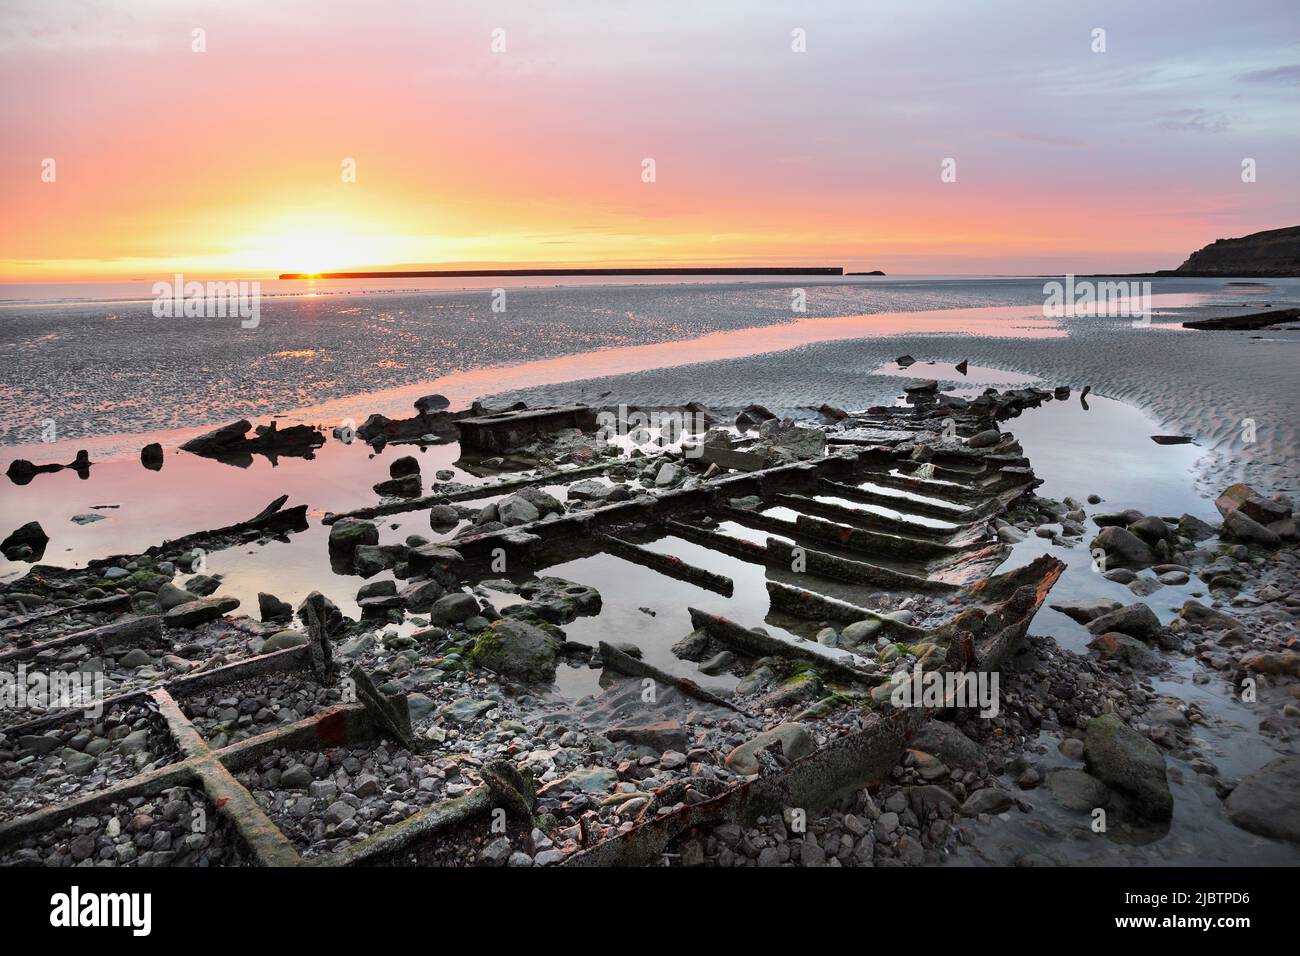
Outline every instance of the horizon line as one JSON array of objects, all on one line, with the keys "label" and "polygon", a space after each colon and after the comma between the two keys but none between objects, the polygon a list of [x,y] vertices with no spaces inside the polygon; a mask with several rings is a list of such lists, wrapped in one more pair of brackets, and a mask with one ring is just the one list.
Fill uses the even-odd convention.
[{"label": "horizon line", "polygon": [[843,266],[785,267],[686,267],[575,268],[495,269],[392,270],[307,273],[281,273],[279,280],[324,279],[362,279],[468,277],[565,277],[643,275],[799,275],[844,276]]}]

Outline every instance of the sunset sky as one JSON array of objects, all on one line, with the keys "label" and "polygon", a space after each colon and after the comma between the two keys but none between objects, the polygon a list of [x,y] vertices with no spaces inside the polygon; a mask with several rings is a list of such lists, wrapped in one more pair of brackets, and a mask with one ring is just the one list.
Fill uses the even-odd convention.
[{"label": "sunset sky", "polygon": [[[26,282],[187,274],[258,277],[288,271],[451,264],[829,264],[899,273],[1018,273],[1171,268],[1209,240],[1300,223],[1300,6],[1293,0],[1254,2],[977,3],[961,0],[818,3],[686,2],[356,2],[6,0],[0,11],[0,280]],[[956,159],[957,182],[941,182],[941,162]],[[1256,160],[1257,182],[1242,182],[1242,159]],[[1093,28],[1105,29],[1106,52],[1093,52]],[[796,28],[806,32],[806,53],[791,50]],[[203,29],[207,52],[192,51],[194,29]],[[641,180],[646,158],[655,160],[656,182]],[[342,181],[346,159],[355,160],[356,182]],[[41,179],[46,159],[55,160],[55,182]]]}]

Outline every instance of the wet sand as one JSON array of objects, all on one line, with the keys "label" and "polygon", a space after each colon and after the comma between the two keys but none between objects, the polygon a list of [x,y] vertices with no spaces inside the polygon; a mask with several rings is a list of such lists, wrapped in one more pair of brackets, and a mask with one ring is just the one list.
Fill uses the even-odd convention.
[{"label": "wet sand", "polygon": [[[971,382],[949,369],[960,361],[1013,373],[996,383],[986,374],[980,386],[1017,387],[1026,375],[1038,378],[1045,387],[1068,385],[1077,393],[1089,385],[1093,395],[1125,401],[1151,414],[1161,433],[1188,435],[1204,453],[1197,466],[1204,493],[1211,493],[1234,481],[1245,480],[1271,492],[1300,493],[1300,425],[1294,412],[1300,403],[1300,331],[1204,332],[1181,329],[1184,319],[1244,311],[1240,307],[1204,306],[1161,309],[1148,327],[1133,327],[1130,320],[1084,317],[1062,320],[1058,334],[952,334],[923,331],[809,344],[781,351],[500,393],[493,401],[523,400],[531,404],[576,401],[669,404],[692,400],[723,409],[756,401],[785,412],[797,412],[827,402],[850,409],[895,402],[904,384],[896,373],[875,371],[906,353],[919,361],[905,371],[908,377],[937,379],[945,386],[963,387]],[[946,363],[946,368],[930,369],[928,361]],[[1080,441],[1080,456],[1093,450]]]}]

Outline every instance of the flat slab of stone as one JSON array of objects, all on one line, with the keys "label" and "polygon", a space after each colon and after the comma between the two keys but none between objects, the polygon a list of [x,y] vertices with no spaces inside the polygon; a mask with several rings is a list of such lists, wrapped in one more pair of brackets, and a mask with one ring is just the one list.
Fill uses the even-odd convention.
[{"label": "flat slab of stone", "polygon": [[209,597],[179,605],[166,612],[162,619],[164,626],[175,628],[191,628],[221,617],[239,607],[241,601],[232,597]]}]

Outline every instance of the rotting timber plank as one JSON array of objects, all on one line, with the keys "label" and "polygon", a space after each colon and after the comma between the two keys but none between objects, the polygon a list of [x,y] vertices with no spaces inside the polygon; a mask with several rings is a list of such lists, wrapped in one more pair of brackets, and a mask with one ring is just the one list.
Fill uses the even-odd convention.
[{"label": "rotting timber plank", "polygon": [[300,866],[301,859],[292,843],[259,806],[255,797],[216,759],[209,758],[195,761],[195,772],[209,799],[220,813],[232,824],[260,866]]},{"label": "rotting timber plank", "polygon": [[[168,706],[158,708],[185,759],[145,772],[106,789],[93,792],[0,824],[0,851],[22,838],[51,829],[67,820],[94,812],[110,804],[137,796],[150,796],[175,786],[188,786],[200,779],[205,779],[205,791],[221,809],[220,799],[234,793],[232,786],[248,793],[231,775],[277,749],[299,749],[318,750],[373,740],[376,734],[365,707],[360,704],[339,704],[294,723],[230,745],[219,750],[210,750],[173,699]],[[295,861],[282,857],[282,847],[267,845],[268,856],[290,866]],[[270,833],[263,842],[276,843]],[[154,690],[147,697],[166,692]],[[206,779],[202,775],[204,767],[209,768]],[[216,788],[219,796],[213,797],[211,788]],[[252,806],[261,813],[251,795]],[[226,773],[216,772],[215,767],[221,767]]]},{"label": "rotting timber plank", "polygon": [[214,754],[198,731],[166,690],[156,690],[152,695],[172,736],[193,767],[194,773],[217,812],[229,820],[259,864],[267,866],[294,865],[299,862],[299,856],[288,839],[264,812],[250,792],[240,784]]},{"label": "rotting timber plank", "polygon": [[774,504],[854,527],[891,534],[936,540],[940,543],[947,543],[963,529],[956,525],[946,528],[934,527],[861,509],[854,508],[805,496],[783,494],[775,497]]},{"label": "rotting timber plank", "polygon": [[0,851],[23,838],[52,829],[69,819],[90,814],[115,802],[124,801],[132,797],[153,795],[171,787],[192,785],[196,775],[193,761],[182,761],[144,772],[106,789],[91,792],[60,804],[45,807],[32,813],[0,823]]},{"label": "rotting timber plank", "polygon": [[877,472],[863,479],[885,487],[892,488],[940,500],[946,500],[958,505],[970,507],[982,502],[989,496],[988,492],[955,482],[940,481],[935,479],[890,472]]},{"label": "rotting timber plank", "polygon": [[830,544],[864,555],[883,554],[892,557],[924,562],[939,558],[953,558],[969,546],[885,533],[841,524],[797,512],[794,522],[751,511],[724,506],[717,509],[718,516],[791,538],[806,538]]},{"label": "rotting timber plank", "polygon": [[494,804],[489,786],[481,784],[461,797],[438,802],[346,848],[307,860],[305,865],[324,867],[379,865],[392,862],[394,856],[415,844],[429,839],[444,831],[490,811]]},{"label": "rotting timber plank", "polygon": [[737,712],[744,713],[741,709],[729,701],[701,687],[695,682],[687,678],[676,677],[649,664],[621,651],[604,641],[599,641],[598,648],[601,660],[605,666],[626,676],[648,678],[673,687],[696,699]]},{"label": "rotting timber plank", "polygon": [[[807,573],[847,583],[921,592],[949,592],[957,590],[957,585],[838,556],[831,553],[805,547],[798,550]],[[796,545],[769,536],[766,549],[771,565],[789,568],[794,564]]]},{"label": "rotting timber plank", "polygon": [[959,586],[968,586],[991,575],[1006,559],[1012,550],[1008,545],[994,541],[980,548],[966,551],[947,559],[931,563],[927,569],[927,573],[932,579],[941,583]]},{"label": "rotting timber plank", "polygon": [[567,857],[562,866],[644,866],[656,863],[667,844],[689,828],[731,822],[748,825],[758,816],[779,813],[790,806],[819,811],[846,792],[882,781],[901,757],[906,743],[926,716],[920,708],[883,715],[869,715],[869,727],[841,737],[774,774],[756,777],[732,787],[717,797],[639,822],[634,828]]},{"label": "rotting timber plank", "polygon": [[881,613],[830,597],[808,589],[799,588],[769,580],[766,584],[772,607],[793,615],[811,620],[824,620],[848,623],[865,620],[879,621],[884,631],[915,641],[925,636],[924,630],[893,619]]},{"label": "rotting timber plank", "polygon": [[[194,532],[150,547],[140,554],[151,556],[173,551],[202,546],[214,551],[213,544],[227,538],[237,537],[249,531],[272,533],[294,533],[306,530],[308,525],[306,504],[282,509],[289,496],[281,495],[251,519],[220,528]],[[139,554],[113,556],[90,563],[96,566],[114,564],[124,558],[139,558]],[[231,541],[228,548],[242,542]]]},{"label": "rotting timber plank", "polygon": [[[105,710],[125,704],[136,703],[147,698],[152,690],[166,689],[182,696],[195,691],[249,678],[301,669],[307,659],[307,646],[296,646],[233,662],[208,670],[182,675],[104,699],[100,704]],[[78,708],[60,708],[19,724],[9,725],[3,729],[10,734],[35,732],[39,729],[61,723],[80,711]]]},{"label": "rotting timber plank", "polygon": [[593,534],[594,542],[604,547],[609,553],[673,578],[713,591],[729,598],[734,594],[734,583],[732,579],[724,575],[694,566],[680,558],[669,554],[663,554],[604,533]]},{"label": "rotting timber plank", "polygon": [[[900,513],[917,515],[946,521],[960,525],[987,517],[1001,507],[996,499],[991,499],[983,504],[972,508],[958,503],[938,503],[902,495],[892,495],[856,486],[823,479],[820,483],[820,489],[824,494],[862,503],[890,509]],[[874,481],[870,478],[865,478],[864,483]]]},{"label": "rotting timber plank", "polygon": [[40,611],[12,616],[0,621],[0,632],[14,628],[72,613],[94,613],[102,611],[111,611],[128,610],[131,605],[130,594],[122,593],[80,602],[65,606],[58,606]]},{"label": "rotting timber plank", "polygon": [[816,576],[846,583],[888,589],[898,589],[922,592],[946,593],[957,590],[958,585],[839,556],[823,551],[790,543],[770,536],[764,544],[706,529],[685,522],[669,520],[665,526],[668,531],[685,539],[747,562],[779,569],[791,569],[795,561],[797,547],[807,572]]},{"label": "rotting timber plank", "polygon": [[336,704],[301,720],[228,745],[212,754],[228,769],[236,772],[250,766],[276,749],[319,751],[336,747],[367,743],[380,736],[366,707],[359,703]]},{"label": "rotting timber plank", "polygon": [[186,717],[175,699],[164,688],[151,691],[149,695],[157,706],[159,715],[167,725],[168,731],[186,759],[197,758],[206,758],[211,752],[209,746],[190,720]]},{"label": "rotting timber plank", "polygon": [[871,685],[880,683],[883,676],[874,671],[875,663],[846,650],[827,646],[811,641],[794,641],[748,629],[726,618],[688,607],[692,628],[705,630],[721,643],[756,657],[775,655],[793,659],[805,660],[834,676]]},{"label": "rotting timber plank", "polygon": [[475,449],[486,452],[499,452],[518,444],[524,439],[566,429],[592,430],[596,425],[597,410],[587,405],[568,405],[521,409],[459,419],[456,423],[459,432],[462,449]]},{"label": "rotting timber plank", "polygon": [[322,525],[331,525],[344,518],[366,519],[430,508],[436,505],[460,501],[476,500],[535,486],[553,484],[565,484],[574,479],[603,473],[609,467],[606,462],[533,477],[521,478],[449,492],[440,493],[355,509],[345,512],[326,514],[322,519]]},{"label": "rotting timber plank", "polygon": [[767,547],[758,543],[696,526],[683,521],[670,520],[665,523],[665,527],[671,534],[750,563],[767,564],[772,561]]},{"label": "rotting timber plank", "polygon": [[932,560],[936,558],[951,558],[977,544],[975,540],[957,541],[939,541],[850,526],[801,513],[796,516],[794,524],[796,533],[865,554],[883,553],[891,556],[916,560]]},{"label": "rotting timber plank", "polygon": [[116,620],[103,625],[18,647],[0,653],[0,663],[36,657],[47,650],[73,646],[83,643],[92,645],[96,651],[101,653],[129,647],[154,647],[160,645],[163,637],[162,619],[160,615],[124,615]]}]

